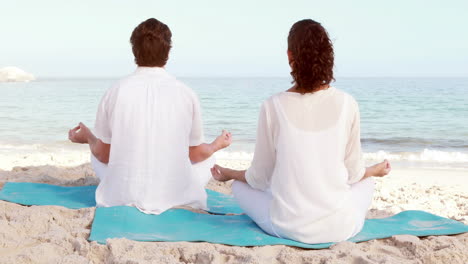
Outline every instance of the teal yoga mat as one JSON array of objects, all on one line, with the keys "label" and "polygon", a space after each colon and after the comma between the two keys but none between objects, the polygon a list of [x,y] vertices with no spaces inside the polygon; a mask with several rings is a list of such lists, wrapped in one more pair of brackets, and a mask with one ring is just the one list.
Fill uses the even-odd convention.
[{"label": "teal yoga mat", "polygon": [[[285,245],[317,249],[330,247],[333,243],[317,244],[306,244],[286,239],[277,238],[266,234],[246,215],[219,215],[199,214],[187,210],[177,209],[168,210],[160,215],[150,215],[142,213],[133,207],[119,206],[120,207],[97,208],[89,240],[104,244],[108,238],[125,238],[140,241],[203,241],[213,243],[242,246]],[[441,235],[447,235],[468,232],[468,226],[454,220],[445,218],[422,211],[405,211],[393,216],[382,219],[370,219],[366,220],[363,230],[348,241],[358,242],[387,237],[400,234],[406,234],[418,236]]]},{"label": "teal yoga mat", "polygon": [[[62,206],[73,209],[92,207],[96,206],[95,197],[95,193],[97,186],[88,186],[68,187],[45,184],[37,183],[17,182],[7,182],[0,192],[0,200],[3,200],[25,205],[53,205]],[[206,189],[208,196],[207,204],[209,209],[208,212],[215,214],[240,214],[243,212],[232,196]]]}]

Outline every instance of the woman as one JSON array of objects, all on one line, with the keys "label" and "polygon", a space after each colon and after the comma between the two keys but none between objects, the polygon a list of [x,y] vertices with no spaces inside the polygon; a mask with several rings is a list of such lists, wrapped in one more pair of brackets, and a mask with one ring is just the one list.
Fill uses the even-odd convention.
[{"label": "woman", "polygon": [[343,241],[357,234],[362,228],[367,210],[371,203],[374,187],[372,176],[382,177],[390,172],[390,165],[387,160],[366,169],[361,156],[359,111],[357,103],[350,95],[330,86],[333,76],[334,54],[332,44],[325,29],[318,23],[309,19],[295,23],[289,33],[287,54],[292,71],[293,87],[286,91],[274,95],[264,102],[260,111],[255,152],[251,167],[246,171],[233,170],[215,165],[211,171],[214,178],[220,181],[234,180],[232,188],[235,197],[245,212],[266,232],[274,236],[291,239],[306,243],[319,243]]}]

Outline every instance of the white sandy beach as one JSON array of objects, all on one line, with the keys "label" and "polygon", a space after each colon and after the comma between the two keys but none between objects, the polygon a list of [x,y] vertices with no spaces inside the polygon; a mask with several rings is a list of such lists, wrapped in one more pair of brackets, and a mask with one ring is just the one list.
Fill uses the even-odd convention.
[{"label": "white sandy beach", "polygon": [[[405,235],[384,239],[360,243],[342,242],[329,249],[315,250],[307,250],[284,246],[244,247],[229,246],[216,244],[180,242],[175,243],[161,242],[137,242],[124,239],[110,239],[106,245],[86,241],[89,235],[95,208],[74,210],[56,206],[26,206],[0,201],[0,263],[468,263],[468,233],[452,236],[431,236],[423,238]],[[388,177],[377,180],[377,189],[368,218],[375,218],[389,216],[400,211],[414,209],[423,210],[460,221],[468,225],[468,197],[467,182],[468,172],[464,170],[448,170],[396,169]],[[0,170],[1,185],[8,181],[45,183],[69,186],[91,185],[99,183],[88,163],[73,167],[63,167],[55,165],[14,167],[10,170]],[[231,191],[228,183],[210,182],[208,188],[227,193]],[[219,164],[239,168],[245,168],[249,165],[248,161],[223,160]]]},{"label": "white sandy beach", "polygon": [[[390,174],[376,179],[375,190],[366,219],[383,219],[410,210],[418,210],[441,216],[443,220],[416,213],[403,214],[404,224],[397,217],[385,220],[387,227],[369,220],[362,234],[381,235],[404,226],[404,230],[442,232],[448,219],[465,224],[467,233],[453,235],[427,236],[399,235],[357,243],[344,241],[325,249],[307,249],[283,245],[253,246],[245,247],[203,242],[140,242],[122,238],[107,239],[105,245],[89,240],[95,215],[100,217],[102,208],[72,209],[60,206],[26,206],[0,199],[0,264],[46,263],[75,264],[203,263],[322,264],[468,264],[468,37],[466,33],[468,1],[423,1],[391,1],[219,1],[13,1],[1,1],[0,10],[0,136],[0,193],[9,182],[41,183],[62,186],[98,186],[100,182],[90,163],[91,150],[98,159],[117,165],[107,169],[109,185],[101,184],[99,204],[114,205],[126,200],[112,194],[127,194],[147,212],[156,212],[173,205],[172,200],[195,204],[202,193],[190,192],[192,186],[203,187],[183,163],[188,159],[199,161],[211,152],[218,165],[237,170],[247,170],[255,159],[249,181],[258,187],[265,185],[265,175],[274,167],[280,176],[271,184],[275,194],[286,198],[277,203],[271,215],[273,233],[305,240],[318,228],[330,240],[352,230],[351,217],[346,210],[339,210],[340,196],[346,188],[339,176],[346,170],[351,180],[362,171],[362,162],[367,167],[388,160],[373,170],[374,175]],[[233,227],[240,223],[236,217],[212,216],[204,210],[181,206],[175,208],[193,211],[198,220],[215,220],[207,224],[225,227],[243,238],[252,236]],[[232,238],[200,222],[176,225],[178,221],[167,221],[176,232],[191,235],[187,230],[215,238]],[[241,186],[238,192],[261,218],[269,206],[264,197]],[[359,208],[369,203],[369,186],[363,184],[353,189],[348,206]],[[140,237],[153,238],[144,228],[154,226],[161,232],[162,224],[149,222],[142,212],[139,224],[130,216],[122,220],[124,227],[142,227]],[[219,182],[212,178],[205,187],[231,196],[233,181]],[[95,223],[114,230],[118,220],[103,218]],[[217,179],[239,179],[237,173],[222,173]],[[321,218],[316,225],[306,225],[315,215]],[[317,178],[322,168],[329,177]],[[185,221],[169,211],[167,216]],[[187,144],[200,147],[191,148],[187,158]],[[260,241],[264,238],[256,235],[250,239]],[[135,238],[128,229],[124,236]],[[112,176],[126,180],[112,182]],[[336,208],[332,215],[326,208]]]}]

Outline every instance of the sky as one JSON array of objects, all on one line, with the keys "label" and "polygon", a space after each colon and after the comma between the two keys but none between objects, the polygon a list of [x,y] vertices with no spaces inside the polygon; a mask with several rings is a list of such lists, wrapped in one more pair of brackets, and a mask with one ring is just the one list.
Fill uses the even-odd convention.
[{"label": "sky", "polygon": [[17,66],[39,77],[117,77],[131,73],[135,67],[129,39],[132,31],[139,23],[153,16],[169,26],[173,35],[173,45],[167,69],[178,77],[289,77],[289,68],[286,55],[287,45],[286,40],[290,27],[298,20],[310,18],[320,22],[327,29],[334,44],[335,52],[335,75],[339,77],[468,77],[468,1],[423,1],[417,0],[367,1],[251,1],[247,0],[229,1],[210,1],[86,0],[39,0],[0,0],[0,67]]}]

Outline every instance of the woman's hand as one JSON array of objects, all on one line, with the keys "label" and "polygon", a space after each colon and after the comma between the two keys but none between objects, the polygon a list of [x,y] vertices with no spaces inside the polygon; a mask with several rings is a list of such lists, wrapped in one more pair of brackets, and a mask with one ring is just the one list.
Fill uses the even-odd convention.
[{"label": "woman's hand", "polygon": [[221,135],[216,138],[213,142],[212,144],[215,146],[215,150],[217,151],[224,148],[228,147],[232,142],[232,137],[231,133],[226,131],[227,130],[223,130]]},{"label": "woman's hand", "polygon": [[370,175],[368,176],[382,177],[388,174],[391,170],[391,166],[388,160],[384,160],[383,162],[379,163],[367,168],[366,170],[366,174]]},{"label": "woman's hand", "polygon": [[69,130],[68,136],[69,140],[75,143],[86,144],[84,143],[89,143],[89,138],[92,133],[91,132],[89,128],[82,123],[80,121],[79,125],[74,128]]},{"label": "woman's hand", "polygon": [[218,181],[224,182],[230,180],[231,180],[231,178],[226,172],[227,169],[215,164],[213,168],[211,168],[211,173],[214,179]]},{"label": "woman's hand", "polygon": [[224,168],[218,165],[214,165],[214,166],[211,170],[212,175],[215,180],[223,182],[231,180],[235,180],[247,183],[245,176],[246,172],[246,170],[235,170],[227,168]]}]

